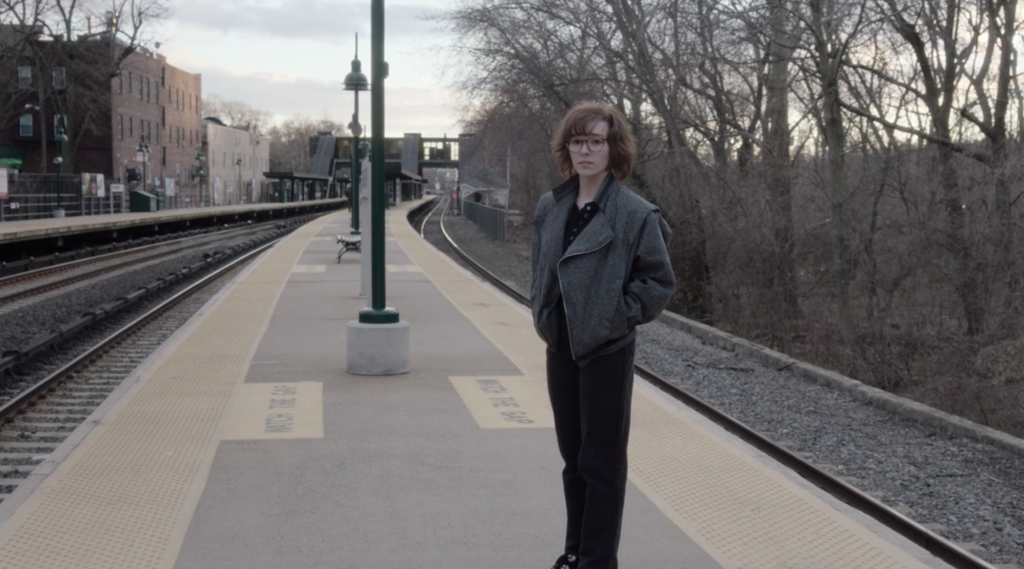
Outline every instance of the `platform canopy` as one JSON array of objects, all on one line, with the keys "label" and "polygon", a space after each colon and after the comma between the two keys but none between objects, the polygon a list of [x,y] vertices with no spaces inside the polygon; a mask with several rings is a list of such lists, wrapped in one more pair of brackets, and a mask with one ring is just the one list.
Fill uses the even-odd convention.
[{"label": "platform canopy", "polygon": [[287,171],[283,171],[279,172],[263,172],[264,177],[268,179],[283,180],[317,181],[330,182],[331,178],[328,176],[323,176],[307,173],[303,173]]}]

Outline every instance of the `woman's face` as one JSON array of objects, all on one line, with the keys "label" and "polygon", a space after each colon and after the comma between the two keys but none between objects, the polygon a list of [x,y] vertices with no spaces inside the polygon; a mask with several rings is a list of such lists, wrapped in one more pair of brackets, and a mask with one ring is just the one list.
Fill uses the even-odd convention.
[{"label": "woman's face", "polygon": [[608,171],[610,152],[606,138],[610,127],[606,121],[598,119],[589,123],[586,130],[588,134],[572,136],[569,140],[569,147],[572,164],[576,172],[582,177],[603,176]]}]

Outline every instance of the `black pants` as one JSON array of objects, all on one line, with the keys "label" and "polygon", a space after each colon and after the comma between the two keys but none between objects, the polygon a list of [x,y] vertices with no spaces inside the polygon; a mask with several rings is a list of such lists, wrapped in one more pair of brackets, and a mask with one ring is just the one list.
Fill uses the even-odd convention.
[{"label": "black pants", "polygon": [[547,350],[547,374],[549,394],[554,414],[556,438],[565,466],[562,474],[567,513],[565,552],[580,557],[580,569],[618,569],[617,557],[627,477],[627,455],[635,346],[635,341],[613,352],[597,357],[582,367],[572,360]]}]

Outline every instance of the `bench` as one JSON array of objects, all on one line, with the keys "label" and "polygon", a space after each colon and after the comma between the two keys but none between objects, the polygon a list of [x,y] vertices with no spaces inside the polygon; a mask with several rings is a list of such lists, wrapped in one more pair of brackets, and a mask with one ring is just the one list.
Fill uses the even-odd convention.
[{"label": "bench", "polygon": [[361,253],[361,236],[346,236],[338,235],[336,238],[336,243],[342,245],[337,256],[337,262],[340,263],[343,254],[348,251],[353,251]]}]

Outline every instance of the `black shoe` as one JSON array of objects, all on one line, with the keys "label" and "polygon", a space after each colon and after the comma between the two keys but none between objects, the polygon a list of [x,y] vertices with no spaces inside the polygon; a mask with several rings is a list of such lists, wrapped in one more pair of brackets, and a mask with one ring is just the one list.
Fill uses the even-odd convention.
[{"label": "black shoe", "polygon": [[568,554],[564,554],[560,556],[551,569],[578,569],[579,560],[577,556]]}]

